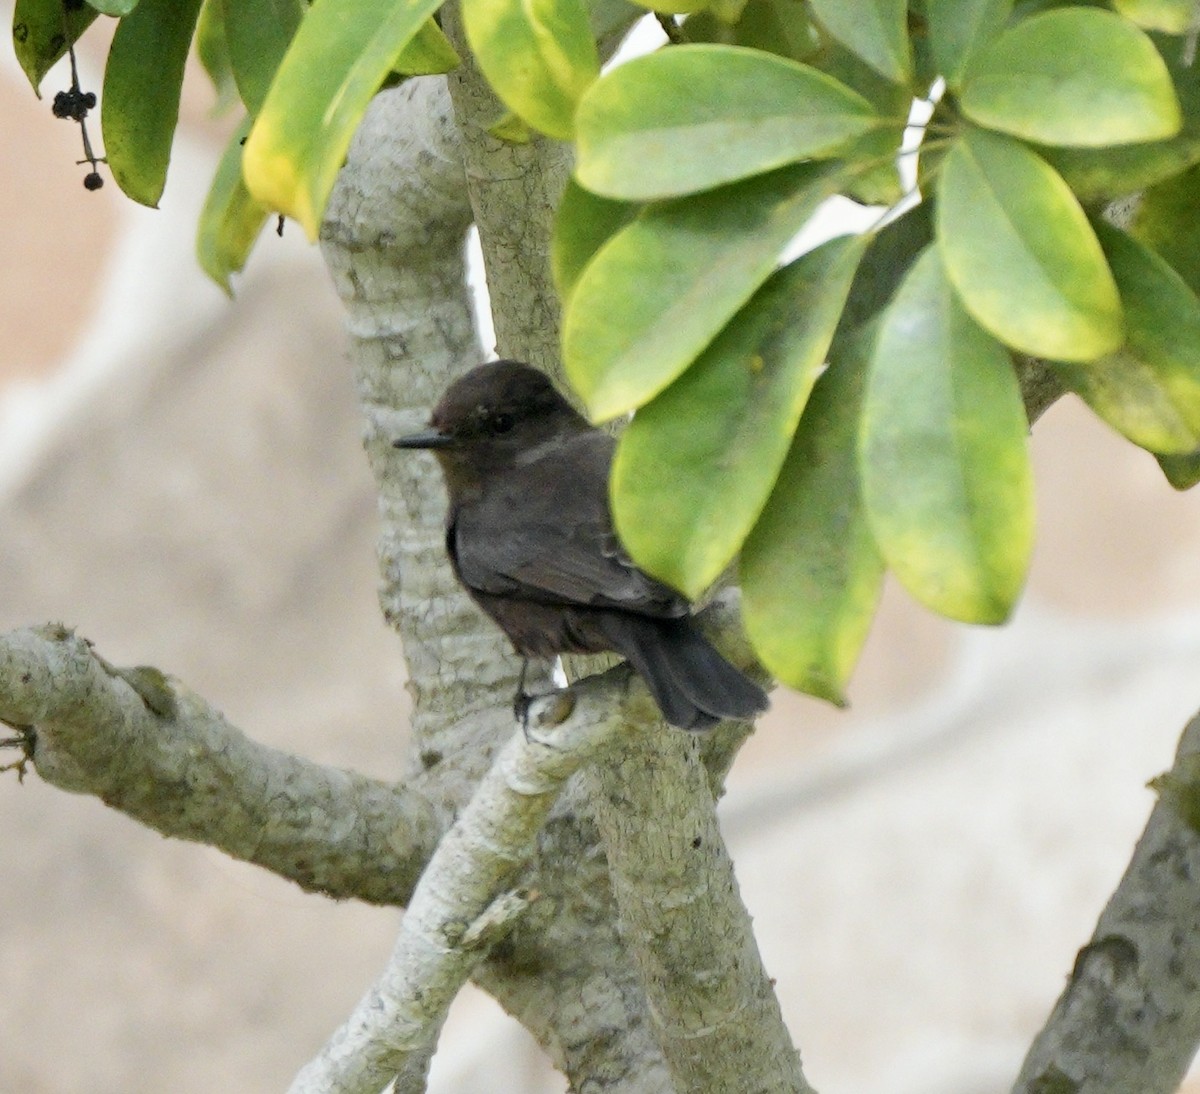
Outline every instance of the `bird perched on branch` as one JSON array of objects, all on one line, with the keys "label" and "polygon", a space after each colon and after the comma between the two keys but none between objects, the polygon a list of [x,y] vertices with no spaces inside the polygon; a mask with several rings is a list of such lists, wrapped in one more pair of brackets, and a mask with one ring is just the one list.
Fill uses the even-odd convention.
[{"label": "bird perched on branch", "polygon": [[611,437],[589,425],[536,369],[510,360],[478,366],[452,384],[433,411],[428,430],[395,440],[394,447],[431,450],[441,465],[449,497],[446,544],[455,573],[474,600],[500,627],[525,658],[616,651],[642,676],[668,723],[689,730],[703,730],[727,718],[751,718],[767,707],[766,693],[718,654],[690,617],[688,603],[678,592],[640,571],[623,551],[615,535],[608,500],[608,478],[615,445]]}]

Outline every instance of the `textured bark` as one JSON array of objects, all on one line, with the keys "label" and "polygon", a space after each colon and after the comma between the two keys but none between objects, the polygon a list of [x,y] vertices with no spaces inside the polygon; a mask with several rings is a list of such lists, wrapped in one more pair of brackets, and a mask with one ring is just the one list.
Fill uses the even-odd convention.
[{"label": "textured bark", "polygon": [[404,903],[440,834],[434,810],[419,792],[327,767],[252,742],[185,686],[149,668],[115,669],[83,640],[60,626],[16,630],[0,638],[0,721],[29,728],[29,758],[44,781],[67,791],[90,794],[166,836],[202,842],[288,878],[309,891],[385,904]]},{"label": "textured bark", "polygon": [[1185,728],[1171,773],[1156,781],[1161,794],[1122,880],[1101,916],[1091,941],[1079,953],[1064,992],[1032,1046],[1013,1089],[1015,1094],[1165,1094],[1178,1090],[1200,1042],[1200,894],[1200,714]]}]

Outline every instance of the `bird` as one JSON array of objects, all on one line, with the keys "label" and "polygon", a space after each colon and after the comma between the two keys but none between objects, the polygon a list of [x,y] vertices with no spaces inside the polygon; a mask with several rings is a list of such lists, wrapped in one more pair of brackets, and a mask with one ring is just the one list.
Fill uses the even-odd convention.
[{"label": "bird", "polygon": [[[518,361],[500,360],[473,367],[450,385],[431,413],[428,429],[392,441],[397,449],[428,449],[440,463],[449,499],[444,539],[454,574],[480,608],[498,625],[523,658],[612,651],[622,656],[643,679],[667,723],[686,730],[703,731],[726,719],[751,719],[767,707],[766,692],[720,655],[698,628],[685,596],[635,566],[616,537],[608,497],[608,480],[616,442],[577,412],[541,371]],[[523,700],[523,671],[516,708]]]}]

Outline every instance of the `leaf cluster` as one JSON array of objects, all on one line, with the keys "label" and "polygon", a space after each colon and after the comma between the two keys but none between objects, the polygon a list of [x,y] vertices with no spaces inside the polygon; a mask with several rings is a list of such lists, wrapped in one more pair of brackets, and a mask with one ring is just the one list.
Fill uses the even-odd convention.
[{"label": "leaf cluster", "polygon": [[[1026,418],[1014,358],[1040,358],[1106,422],[1159,459],[1170,482],[1181,489],[1200,480],[1200,173],[1200,100],[1193,0],[1112,0],[1111,4],[1011,0],[650,0],[671,32],[669,44],[601,74],[597,39],[615,18],[608,0],[460,0],[466,36],[477,63],[509,112],[492,131],[513,140],[538,134],[575,143],[576,171],[558,210],[553,271],[564,304],[563,355],[567,374],[596,421],[633,415],[619,445],[610,491],[618,531],[640,566],[695,597],[737,560],[748,633],[768,669],[789,684],[839,703],[874,613],[885,570],[932,610],[958,620],[998,624],[1013,611],[1030,561],[1034,516]],[[355,127],[378,88],[412,74],[446,71],[459,61],[436,22],[440,0],[117,0],[64,10],[61,0],[16,0],[16,53],[34,85],[99,13],[120,20],[106,67],[101,122],[115,180],[135,200],[156,204],[165,181],[185,59],[193,43],[222,100],[245,114],[221,161],[199,227],[202,265],[226,287],[272,212],[295,217],[313,237]],[[875,229],[810,247],[803,234],[822,204],[837,195],[880,208]],[[1101,215],[1111,200],[1139,192],[1136,215],[1118,228]]]}]

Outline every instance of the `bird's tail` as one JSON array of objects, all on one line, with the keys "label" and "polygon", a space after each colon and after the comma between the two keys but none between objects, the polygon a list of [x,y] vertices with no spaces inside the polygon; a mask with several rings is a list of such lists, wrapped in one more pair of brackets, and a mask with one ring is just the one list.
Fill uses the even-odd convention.
[{"label": "bird's tail", "polygon": [[674,726],[693,731],[708,729],[723,719],[752,718],[767,708],[767,697],[764,691],[721,656],[689,618],[660,619],[605,613],[605,629],[614,648],[626,658],[643,679],[667,721]]}]

